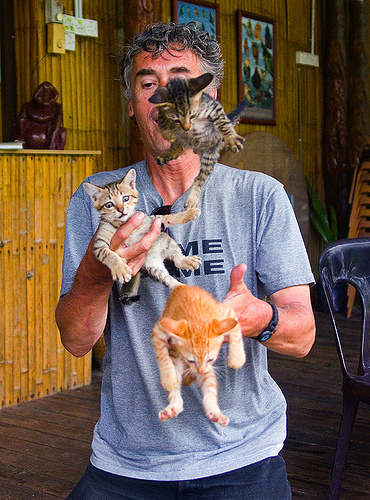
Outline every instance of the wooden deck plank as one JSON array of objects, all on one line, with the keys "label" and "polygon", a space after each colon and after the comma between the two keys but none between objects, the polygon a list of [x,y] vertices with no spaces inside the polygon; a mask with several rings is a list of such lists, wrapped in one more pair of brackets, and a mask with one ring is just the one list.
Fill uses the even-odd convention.
[{"label": "wooden deck plank", "polygon": [[43,430],[39,431],[35,431],[34,429],[26,429],[21,427],[4,425],[0,424],[0,451],[3,446],[3,437],[5,436],[12,439],[17,439],[28,445],[30,443],[34,443],[46,446],[54,450],[56,455],[63,450],[74,449],[73,446],[78,445],[78,450],[82,450],[86,454],[86,450],[90,450],[90,442],[82,441],[79,438],[78,433],[73,439],[60,436],[53,435],[43,432]]},{"label": "wooden deck plank", "polygon": [[79,480],[73,481],[73,474],[69,482],[64,478],[59,480],[38,472],[31,471],[27,468],[20,467],[16,465],[7,464],[0,461],[0,499],[25,500],[34,499],[41,500],[48,500],[66,497],[73,487],[74,482]]},{"label": "wooden deck plank", "polygon": [[49,460],[50,462],[54,462],[68,464],[75,464],[86,463],[86,453],[89,453],[90,449],[90,445],[83,447],[83,455],[77,452],[73,449],[67,449],[65,444],[58,453],[54,447],[51,447],[49,443],[47,445],[36,442],[29,442],[17,437],[7,435],[1,437],[1,449],[10,452],[19,452],[19,450],[24,450],[24,453],[27,453],[27,457],[31,460],[35,457]]}]

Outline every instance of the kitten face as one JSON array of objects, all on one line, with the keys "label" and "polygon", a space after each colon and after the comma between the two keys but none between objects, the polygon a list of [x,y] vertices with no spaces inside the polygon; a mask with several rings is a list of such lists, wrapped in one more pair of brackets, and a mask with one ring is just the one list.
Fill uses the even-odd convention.
[{"label": "kitten face", "polygon": [[198,373],[203,374],[209,372],[213,364],[217,358],[222,344],[228,338],[227,333],[238,324],[235,319],[231,318],[220,320],[213,319],[208,325],[204,325],[200,328],[190,324],[187,320],[174,320],[170,318],[163,318],[160,323],[170,336],[169,340],[170,346],[174,348],[183,358],[191,369],[195,369]]},{"label": "kitten face", "polygon": [[132,168],[120,183],[111,183],[102,188],[86,182],[82,185],[92,200],[95,208],[99,211],[100,215],[110,222],[115,222],[121,224],[125,223],[134,213],[138,198],[138,193],[136,189],[136,172]]},{"label": "kitten face", "polygon": [[181,78],[171,79],[166,86],[158,88],[149,100],[164,112],[167,118],[175,123],[179,124],[184,131],[189,131],[193,121],[197,115],[202,96],[202,91],[209,85],[213,78],[210,73],[206,73],[196,78],[192,78],[188,80]]},{"label": "kitten face", "polygon": [[208,373],[216,360],[223,342],[223,338],[217,338],[215,339],[208,339],[207,345],[201,347],[197,346],[192,346],[191,342],[184,340],[181,346],[177,345],[177,349],[183,357],[190,368],[195,369],[198,373],[203,374]]}]

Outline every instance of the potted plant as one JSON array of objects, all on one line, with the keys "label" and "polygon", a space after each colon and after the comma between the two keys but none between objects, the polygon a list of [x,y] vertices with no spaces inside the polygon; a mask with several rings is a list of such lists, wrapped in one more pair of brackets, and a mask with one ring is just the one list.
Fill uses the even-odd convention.
[{"label": "potted plant", "polygon": [[[306,176],[306,182],[309,205],[309,216],[312,224],[326,245],[335,241],[338,240],[338,223],[335,209],[333,205],[328,205],[328,210],[326,211]],[[345,283],[339,283],[334,290],[333,299],[334,311],[339,312],[346,309],[347,287]],[[328,309],[323,289],[320,278],[317,278],[317,309],[324,312],[328,312]]]},{"label": "potted plant", "polygon": [[328,217],[325,209],[319,200],[317,195],[306,177],[306,182],[309,204],[309,213],[310,221],[321,237],[326,245],[338,239],[338,227],[335,209],[333,205],[329,205],[328,208],[329,217]]}]

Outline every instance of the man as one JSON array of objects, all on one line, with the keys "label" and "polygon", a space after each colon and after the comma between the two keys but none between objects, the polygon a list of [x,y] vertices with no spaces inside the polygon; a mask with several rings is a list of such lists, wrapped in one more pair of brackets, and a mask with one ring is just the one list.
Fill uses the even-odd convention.
[{"label": "man", "polygon": [[[241,323],[247,360],[242,369],[234,370],[227,367],[227,346],[223,347],[216,363],[219,385],[219,404],[231,420],[226,429],[208,421],[204,414],[199,389],[193,384],[183,390],[184,410],[179,416],[164,423],[159,421],[158,413],[166,404],[166,395],[160,384],[158,369],[151,342],[151,330],[164,308],[170,291],[148,277],[141,280],[139,301],[130,306],[121,305],[108,269],[93,257],[91,241],[98,224],[98,215],[80,187],[72,198],[68,214],[62,290],[56,316],[63,343],[72,354],[80,356],[88,353],[105,328],[106,350],[102,388],[101,417],[95,428],[91,461],[83,477],[68,499],[170,499],[181,498],[212,499],[288,499],[291,495],[284,462],[279,454],[286,436],[285,399],[267,371],[267,349],[299,357],[308,353],[314,341],[315,327],[310,300],[309,286],[313,278],[295,217],[281,183],[260,173],[232,169],[218,164],[204,186],[200,202],[201,216],[193,222],[171,228],[171,234],[187,253],[199,254],[202,258],[201,270],[178,272],[182,282],[203,287],[235,309]],[[129,103],[129,113],[136,118],[145,146],[145,160],[133,166],[137,173],[139,196],[138,209],[148,213],[163,205],[171,205],[173,213],[182,211],[187,192],[199,170],[199,159],[191,150],[164,166],[158,166],[154,158],[170,145],[162,138],[156,122],[157,112],[148,100],[158,86],[163,86],[173,77],[194,77],[211,70],[217,85],[223,72],[219,45],[192,25],[155,24],[134,39],[122,63],[122,71]],[[135,274],[142,264],[147,250],[160,231],[157,225],[136,245],[127,248],[121,243],[140,222],[138,215],[117,231],[110,247],[127,260]],[[128,167],[94,175],[89,180],[98,185],[124,177]]]}]

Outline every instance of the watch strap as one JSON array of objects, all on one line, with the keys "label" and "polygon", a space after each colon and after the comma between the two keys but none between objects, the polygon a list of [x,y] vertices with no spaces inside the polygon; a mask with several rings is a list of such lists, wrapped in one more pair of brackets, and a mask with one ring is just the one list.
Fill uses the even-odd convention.
[{"label": "watch strap", "polygon": [[271,320],[267,326],[258,336],[252,337],[254,339],[259,341],[260,342],[264,342],[270,338],[272,336],[276,329],[278,322],[279,318],[278,317],[278,311],[276,306],[270,302],[267,303],[271,306],[271,307],[273,311],[273,315]]}]

